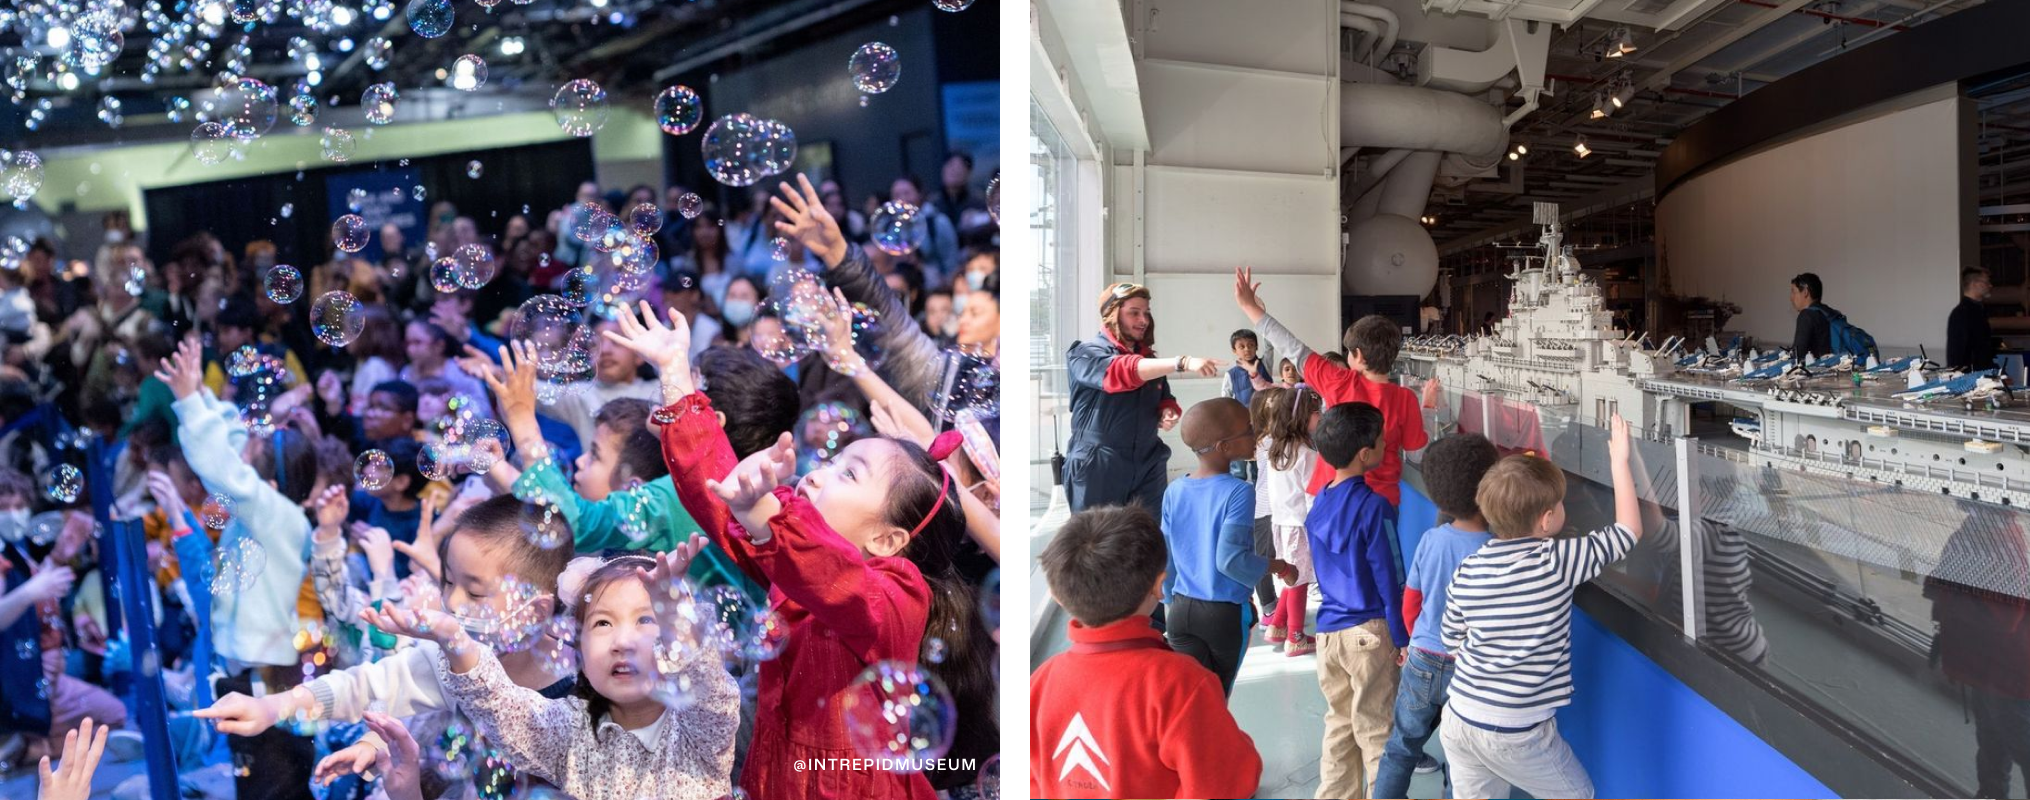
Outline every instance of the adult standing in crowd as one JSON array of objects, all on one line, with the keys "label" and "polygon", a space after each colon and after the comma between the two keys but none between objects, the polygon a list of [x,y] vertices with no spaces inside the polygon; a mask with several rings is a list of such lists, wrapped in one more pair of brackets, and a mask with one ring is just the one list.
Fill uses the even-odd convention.
[{"label": "adult standing in crowd", "polygon": [[1145,286],[1121,282],[1106,288],[1100,300],[1101,336],[1072,344],[1066,358],[1071,385],[1072,434],[1066,465],[1066,482],[1071,510],[1134,502],[1160,514],[1170,450],[1158,434],[1174,427],[1183,414],[1167,383],[1170,375],[1193,374],[1209,378],[1219,373],[1219,361],[1197,357],[1155,358],[1154,324],[1150,309],[1151,294]]},{"label": "adult standing in crowd", "polygon": [[1957,369],[1984,370],[1995,367],[1996,350],[1984,302],[1992,291],[1991,275],[1984,268],[1972,267],[1961,271],[1960,284],[1961,299],[1949,315],[1946,354],[1946,366]]},{"label": "adult standing in crowd", "polygon": [[1806,356],[1826,356],[1832,353],[1831,318],[1834,311],[1822,303],[1823,285],[1816,273],[1805,272],[1794,277],[1790,284],[1790,301],[1797,314],[1792,351],[1793,362],[1802,363]]}]

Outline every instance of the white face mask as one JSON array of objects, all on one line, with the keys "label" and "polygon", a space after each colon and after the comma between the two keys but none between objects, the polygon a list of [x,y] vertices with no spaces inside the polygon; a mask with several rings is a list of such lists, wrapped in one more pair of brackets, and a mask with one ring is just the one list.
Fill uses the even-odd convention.
[{"label": "white face mask", "polygon": [[25,537],[28,531],[30,512],[25,508],[8,511],[0,512],[0,540],[13,541],[18,541]]},{"label": "white face mask", "polygon": [[727,300],[723,308],[723,315],[727,323],[734,327],[743,327],[753,321],[757,310],[754,302],[743,300]]},{"label": "white face mask", "polygon": [[126,237],[125,232],[116,229],[106,231],[105,236],[105,240],[109,243],[117,244],[125,241]]},{"label": "white face mask", "polygon": [[963,312],[966,305],[967,298],[967,294],[956,294],[953,298],[953,306],[950,318],[954,321]]},{"label": "white face mask", "polygon": [[966,280],[968,284],[972,289],[977,290],[981,288],[988,273],[976,272],[968,272],[966,275]]}]

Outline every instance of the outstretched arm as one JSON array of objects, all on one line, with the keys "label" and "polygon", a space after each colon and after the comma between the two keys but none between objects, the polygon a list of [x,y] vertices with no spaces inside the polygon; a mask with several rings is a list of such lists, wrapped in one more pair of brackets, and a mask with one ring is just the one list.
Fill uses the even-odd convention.
[{"label": "outstretched arm", "polygon": [[1256,327],[1261,337],[1279,357],[1289,359],[1309,374],[1311,356],[1315,353],[1269,313],[1257,293],[1261,284],[1254,280],[1253,268],[1244,266],[1235,269],[1235,297],[1238,305]]}]

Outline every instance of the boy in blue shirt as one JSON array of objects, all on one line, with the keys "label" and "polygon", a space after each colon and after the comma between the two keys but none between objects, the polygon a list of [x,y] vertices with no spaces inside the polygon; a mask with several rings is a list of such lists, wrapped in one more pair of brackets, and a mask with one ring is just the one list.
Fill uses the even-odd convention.
[{"label": "boy in blue shirt", "polygon": [[1255,584],[1272,568],[1279,574],[1295,575],[1293,566],[1255,554],[1253,541],[1254,487],[1230,474],[1232,462],[1253,457],[1256,437],[1247,409],[1232,398],[1218,398],[1196,404],[1181,418],[1182,441],[1198,456],[1199,468],[1169,485],[1164,494],[1161,523],[1169,553],[1164,583],[1166,638],[1174,651],[1193,657],[1220,677],[1223,693],[1230,695],[1254,619],[1249,598]]},{"label": "boy in blue shirt", "polygon": [[[1259,354],[1259,339],[1253,330],[1242,328],[1230,334],[1230,347],[1235,357],[1235,364],[1228,369],[1222,387],[1221,396],[1234,399],[1245,407],[1252,407],[1252,399],[1256,391],[1257,381],[1266,386],[1270,381],[1266,361]],[[1255,463],[1251,459],[1238,461],[1231,467],[1234,476],[1253,483],[1256,477]]]},{"label": "boy in blue shirt", "polygon": [[1406,797],[1413,771],[1424,758],[1424,747],[1435,732],[1454,670],[1454,657],[1443,645],[1440,623],[1445,614],[1447,590],[1460,563],[1492,539],[1475,497],[1481,478],[1501,457],[1491,442],[1479,434],[1458,434],[1438,440],[1425,452],[1423,466],[1426,488],[1439,510],[1453,519],[1423,534],[1409,565],[1403,603],[1403,617],[1410,634],[1394,709],[1393,725],[1373,786],[1372,798]]},{"label": "boy in blue shirt", "polygon": [[1363,475],[1384,461],[1383,414],[1374,406],[1359,401],[1337,404],[1325,411],[1312,435],[1313,445],[1335,473],[1330,483],[1316,497],[1306,521],[1316,580],[1323,598],[1317,616],[1318,679],[1328,705],[1321,751],[1319,798],[1367,797],[1367,777],[1376,775],[1392,721],[1391,705],[1398,689],[1397,652],[1410,641],[1401,610],[1402,580],[1392,546],[1395,505],[1369,487]]}]

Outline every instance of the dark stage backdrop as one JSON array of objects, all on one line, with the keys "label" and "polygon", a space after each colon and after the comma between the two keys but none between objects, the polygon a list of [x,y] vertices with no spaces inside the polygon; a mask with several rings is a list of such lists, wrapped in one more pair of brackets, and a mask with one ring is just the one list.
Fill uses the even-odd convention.
[{"label": "dark stage backdrop", "polygon": [[[474,218],[483,237],[498,237],[511,217],[527,208],[532,229],[541,229],[549,212],[573,200],[578,184],[595,176],[590,140],[575,139],[510,148],[452,153],[384,162],[342,165],[206,183],[149,189],[145,192],[150,258],[161,265],[180,242],[201,231],[211,231],[238,260],[249,242],[266,239],[276,243],[278,263],[304,265],[324,263],[333,251],[329,245],[331,222],[347,212],[342,199],[333,203],[327,184],[350,185],[366,173],[410,173],[426,193],[421,205],[426,210],[443,200],[455,204],[460,215]],[[468,163],[479,160],[482,170],[479,179],[468,178]],[[410,244],[421,244],[421,235],[411,235]],[[283,206],[290,205],[290,217],[282,217]]]}]

